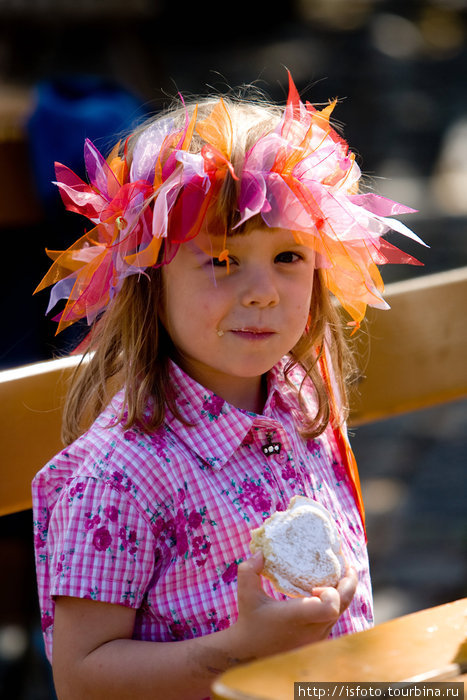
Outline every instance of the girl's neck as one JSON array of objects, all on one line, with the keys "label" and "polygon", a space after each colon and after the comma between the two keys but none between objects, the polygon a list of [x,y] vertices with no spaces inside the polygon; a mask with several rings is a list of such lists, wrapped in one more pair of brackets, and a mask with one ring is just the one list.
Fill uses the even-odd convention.
[{"label": "girl's neck", "polygon": [[232,394],[230,398],[222,393],[218,394],[232,405],[238,408],[258,414],[262,414],[267,398],[267,376],[263,375],[251,381],[252,383],[243,387],[240,382],[233,392],[226,392]]},{"label": "girl's neck", "polygon": [[233,378],[213,371],[203,372],[202,368],[198,367],[186,362],[178,353],[173,359],[181,368],[185,372],[193,379],[204,387],[222,398],[230,404],[238,408],[260,414],[263,412],[267,397],[267,375],[263,375],[255,377],[243,377]]}]

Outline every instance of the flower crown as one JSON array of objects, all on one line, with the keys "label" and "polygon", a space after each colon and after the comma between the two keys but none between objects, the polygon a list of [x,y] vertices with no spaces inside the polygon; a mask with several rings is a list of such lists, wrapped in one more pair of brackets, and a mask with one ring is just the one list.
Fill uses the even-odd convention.
[{"label": "flower crown", "polygon": [[[300,243],[310,246],[316,252],[316,266],[321,268],[326,285],[353,319],[348,325],[359,327],[368,305],[388,309],[382,295],[384,287],[377,265],[388,263],[421,264],[382,238],[391,228],[425,245],[422,240],[400,221],[389,217],[415,211],[407,207],[372,193],[358,194],[360,170],[347,144],[328,123],[335,101],[321,110],[302,102],[289,73],[289,93],[282,117],[274,130],[259,138],[246,154],[240,172],[236,172],[231,162],[233,131],[230,113],[223,100],[219,99],[206,119],[197,121],[197,106],[191,117],[186,113],[184,127],[176,129],[172,118],[167,117],[146,128],[137,139],[129,166],[126,147],[122,157],[118,156],[119,143],[106,161],[89,139],[85,141],[84,155],[89,185],[61,163],[55,163],[57,183],[66,209],[86,216],[95,226],[65,251],[46,251],[54,262],[35,292],[53,284],[47,313],[62,299],[67,299],[64,309],[54,320],[59,321],[57,333],[83,317],[91,324],[119,291],[125,278],[169,261],[179,245],[197,235],[213,211],[226,178],[233,178],[237,190],[238,226],[259,214],[267,226],[289,229]],[[199,153],[190,153],[189,148],[195,131],[204,143]],[[228,259],[226,237],[219,258]]]}]

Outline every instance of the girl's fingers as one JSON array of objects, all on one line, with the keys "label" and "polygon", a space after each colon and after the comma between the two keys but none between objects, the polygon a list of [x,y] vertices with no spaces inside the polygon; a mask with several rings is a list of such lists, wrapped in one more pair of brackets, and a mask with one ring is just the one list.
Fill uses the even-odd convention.
[{"label": "girl's fingers", "polygon": [[[325,621],[333,618],[337,619],[347,608],[350,604],[355,593],[358,581],[357,574],[353,568],[349,568],[337,586],[337,588],[327,587],[317,587],[312,590],[313,597],[306,599],[309,607],[309,614],[315,614],[315,621]],[[315,605],[318,600],[321,606]],[[312,606],[312,601],[316,602]]]},{"label": "girl's fingers", "polygon": [[275,615],[282,617],[290,622],[303,625],[329,623],[334,624],[339,615],[340,605],[339,593],[333,588],[322,588],[319,595],[315,595],[305,598],[300,598],[290,599],[278,603],[278,608]]},{"label": "girl's fingers", "polygon": [[346,573],[337,586],[337,590],[340,596],[341,605],[340,606],[340,615],[348,607],[355,593],[358,581],[357,573],[353,568],[349,568]]},{"label": "girl's fingers", "polygon": [[267,597],[262,587],[260,573],[264,564],[263,554],[259,550],[251,557],[238,565],[237,580],[238,599],[239,604],[244,603],[257,604],[263,601]]},{"label": "girl's fingers", "polygon": [[311,597],[305,598],[289,599],[285,601],[276,601],[268,596],[263,589],[260,576],[264,563],[264,557],[259,550],[253,556],[241,563],[238,567],[238,597],[239,607],[245,612],[253,610],[267,603],[270,612],[274,607],[274,614],[277,620],[308,624],[316,623],[320,624],[327,623],[334,624],[342,613],[349,605],[355,592],[358,577],[353,569],[349,569],[336,588],[330,587],[321,587],[313,589]]},{"label": "girl's fingers", "polygon": [[240,565],[247,564],[258,574],[262,571],[264,564],[264,557],[262,551],[258,550],[247,560]]},{"label": "girl's fingers", "polygon": [[[337,591],[341,599],[340,612],[342,613],[349,605],[355,593],[358,581],[357,574],[353,568],[348,568],[345,573],[344,577],[339,582],[337,586]],[[315,587],[312,591],[313,596],[320,596],[323,591],[328,589],[324,587]]]},{"label": "girl's fingers", "polygon": [[340,596],[336,589],[329,587],[321,589],[318,595],[308,599],[305,599],[311,612],[311,603],[314,602],[314,615],[313,622],[324,622],[328,620],[337,619],[340,613]]}]

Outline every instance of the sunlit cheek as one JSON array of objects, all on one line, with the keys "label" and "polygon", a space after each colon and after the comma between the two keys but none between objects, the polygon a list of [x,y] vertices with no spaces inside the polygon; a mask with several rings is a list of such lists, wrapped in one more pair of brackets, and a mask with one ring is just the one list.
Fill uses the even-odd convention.
[{"label": "sunlit cheek", "polygon": [[304,296],[302,302],[297,309],[297,330],[299,333],[299,338],[309,328],[312,311],[312,295],[310,290],[309,294]]},{"label": "sunlit cheek", "polygon": [[217,327],[219,314],[215,306],[209,298],[192,294],[194,295],[187,295],[173,310],[172,319],[174,328],[179,339],[183,339],[184,345],[195,344],[201,340],[205,342],[214,335]]},{"label": "sunlit cheek", "polygon": [[186,303],[182,298],[180,298],[176,291],[172,288],[167,290],[165,307],[163,317],[164,326],[170,338],[176,347],[180,347],[184,342],[185,335],[190,333],[189,323],[192,315],[188,311]]},{"label": "sunlit cheek", "polygon": [[310,313],[309,308],[304,307],[301,309],[300,320],[297,324],[297,334],[300,339],[302,334],[306,332],[309,326]]}]

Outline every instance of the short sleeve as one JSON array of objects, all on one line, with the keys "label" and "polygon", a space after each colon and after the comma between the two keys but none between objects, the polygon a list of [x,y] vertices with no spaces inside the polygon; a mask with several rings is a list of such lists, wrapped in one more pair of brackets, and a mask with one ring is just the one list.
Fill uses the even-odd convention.
[{"label": "short sleeve", "polygon": [[130,494],[94,478],[74,478],[63,490],[52,512],[47,540],[50,586],[50,596],[63,595],[96,600],[136,608],[140,607],[145,593],[154,576],[155,539],[148,522]]}]

